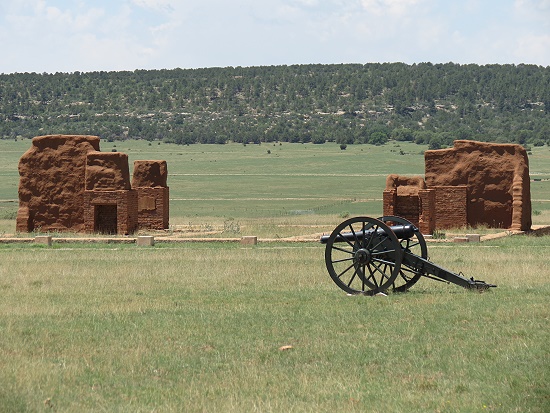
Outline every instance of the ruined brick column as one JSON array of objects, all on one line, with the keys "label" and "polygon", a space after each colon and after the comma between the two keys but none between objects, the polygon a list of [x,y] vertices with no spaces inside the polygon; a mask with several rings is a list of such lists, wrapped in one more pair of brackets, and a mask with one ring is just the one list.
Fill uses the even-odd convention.
[{"label": "ruined brick column", "polygon": [[169,189],[167,185],[167,161],[150,160],[140,161],[134,161],[134,169],[132,181],[132,188],[136,190],[138,194],[138,224],[140,229],[153,229],[160,230],[169,228]]},{"label": "ruined brick column", "polygon": [[383,192],[383,216],[393,216],[397,215],[396,211],[397,197],[397,189],[396,188],[392,189],[385,189]]},{"label": "ruined brick column", "polygon": [[436,227],[436,218],[435,220],[436,214],[435,210],[436,204],[435,198],[436,192],[432,189],[421,189],[418,194],[420,199],[420,212],[418,226],[419,229],[422,234],[433,234]]},{"label": "ruined brick column", "polygon": [[137,218],[138,198],[137,192],[131,189],[129,177],[128,156],[123,153],[112,153],[92,152],[87,155],[86,163],[84,203],[85,215],[85,231],[90,232],[125,234],[132,234],[137,228],[138,222]]},{"label": "ruined brick column", "polygon": [[427,189],[422,176],[410,177],[393,174],[387,177],[386,182],[386,187],[383,194],[384,200],[383,199],[384,207],[383,212],[384,216],[388,216],[392,215],[401,217],[409,221],[420,228],[420,218],[422,215],[421,207],[422,208],[421,200],[419,196],[419,191]]}]

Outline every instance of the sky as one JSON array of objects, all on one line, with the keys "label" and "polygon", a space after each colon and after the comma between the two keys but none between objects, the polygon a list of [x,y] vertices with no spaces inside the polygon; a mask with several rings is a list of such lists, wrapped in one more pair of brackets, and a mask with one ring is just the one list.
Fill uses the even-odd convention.
[{"label": "sky", "polygon": [[187,68],[288,65],[294,64],[371,63],[376,62],[488,64],[533,64],[550,67],[550,0],[214,0],[0,0],[0,73],[29,72],[43,73]]}]

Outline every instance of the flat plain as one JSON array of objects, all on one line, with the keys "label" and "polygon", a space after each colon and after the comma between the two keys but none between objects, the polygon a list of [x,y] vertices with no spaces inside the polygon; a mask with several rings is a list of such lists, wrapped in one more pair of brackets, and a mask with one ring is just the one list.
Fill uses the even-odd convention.
[{"label": "flat plain", "polygon": [[[338,224],[343,216],[365,215],[379,217],[382,213],[382,193],[387,175],[394,173],[405,175],[423,175],[425,146],[406,142],[391,142],[385,146],[362,145],[348,145],[346,150],[341,150],[337,144],[260,144],[192,145],[186,146],[134,140],[109,142],[102,140],[101,150],[107,152],[114,150],[128,154],[131,170],[134,161],[142,159],[162,159],[168,162],[170,197],[170,222],[174,225],[192,224],[207,227],[222,226],[226,220],[237,220],[243,232],[274,223],[297,224],[296,228],[284,234],[292,236],[292,231],[300,231],[300,225],[325,223],[330,229]],[[0,233],[11,234],[14,230],[12,223],[17,210],[18,159],[31,145],[30,138],[13,141],[0,140]],[[550,147],[533,147],[529,157],[530,165],[534,223],[550,223]]]},{"label": "flat plain", "polygon": [[[139,248],[132,244],[0,244],[0,412],[53,411],[66,412],[99,411],[120,412],[250,412],[545,412],[550,411],[548,326],[550,286],[548,264],[550,237],[511,236],[479,244],[428,244],[430,259],[447,268],[499,286],[483,294],[427,279],[420,280],[409,292],[381,297],[348,297],[332,283],[324,265],[324,247],[317,243],[260,243],[252,247],[233,243],[164,243]],[[167,159],[171,197],[171,223],[175,226],[197,225],[206,230],[229,222],[234,235],[297,235],[329,231],[347,215],[381,216],[381,195],[387,173],[423,174],[422,146],[394,142],[382,147],[349,145],[344,152],[335,145],[193,145],[188,147],[144,142],[101,142],[103,151],[115,149],[129,154],[130,159]],[[30,140],[0,142],[0,209],[5,214],[0,231],[7,235],[13,233],[17,194],[17,159],[30,145]],[[532,148],[531,164],[534,223],[550,223],[550,148]]]}]

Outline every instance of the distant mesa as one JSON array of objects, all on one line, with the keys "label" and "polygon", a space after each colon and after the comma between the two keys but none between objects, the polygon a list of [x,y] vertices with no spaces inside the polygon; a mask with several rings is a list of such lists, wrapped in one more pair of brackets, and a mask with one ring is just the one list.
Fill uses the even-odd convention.
[{"label": "distant mesa", "polygon": [[100,153],[100,138],[96,136],[78,135],[48,135],[33,138],[31,147],[19,160],[19,208],[16,221],[16,231],[21,232],[45,231],[76,232],[93,232],[115,234],[130,234],[139,229],[166,229],[169,225],[169,189],[167,185],[167,164],[164,160],[134,162],[134,175],[131,183],[127,155],[119,152]]}]

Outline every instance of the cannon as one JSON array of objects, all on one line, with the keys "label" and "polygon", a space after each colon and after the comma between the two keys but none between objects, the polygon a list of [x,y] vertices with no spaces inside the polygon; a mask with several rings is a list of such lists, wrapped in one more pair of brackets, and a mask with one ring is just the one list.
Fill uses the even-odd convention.
[{"label": "cannon", "polygon": [[326,244],[325,253],[325,263],[330,276],[337,286],[349,294],[373,295],[391,290],[395,292],[405,292],[422,277],[455,284],[468,289],[485,290],[497,286],[471,278],[467,278],[461,273],[455,273],[431,262],[428,258],[426,242],[419,229],[406,219],[394,216],[386,216],[377,219],[369,217],[354,217],[346,220],[336,227],[331,234],[322,236],[319,242]]}]

